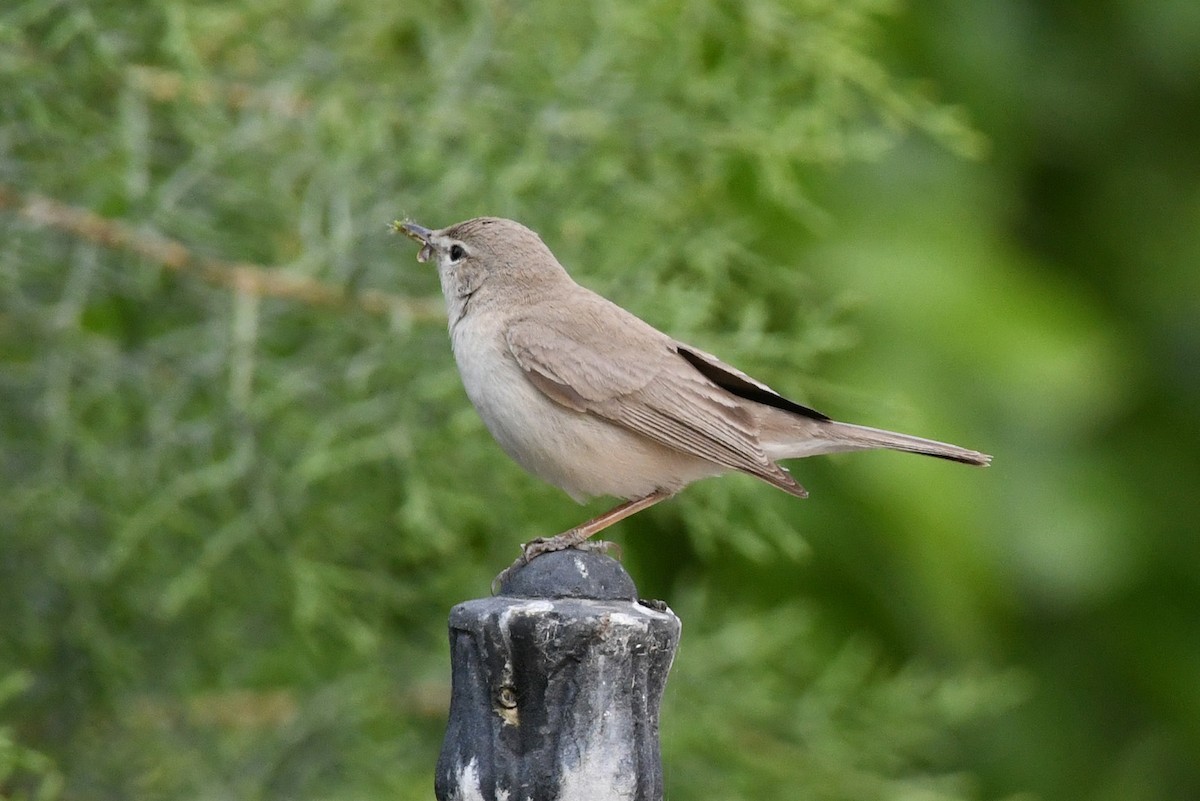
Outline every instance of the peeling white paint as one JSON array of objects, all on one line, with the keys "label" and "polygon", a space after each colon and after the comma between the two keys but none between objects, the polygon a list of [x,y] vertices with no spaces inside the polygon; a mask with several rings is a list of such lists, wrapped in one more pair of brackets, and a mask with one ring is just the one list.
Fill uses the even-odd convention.
[{"label": "peeling white paint", "polygon": [[457,785],[458,793],[452,796],[453,801],[485,801],[478,774],[478,765],[475,758],[471,758],[470,762],[464,767],[460,765],[457,770],[458,778]]},{"label": "peeling white paint", "polygon": [[638,631],[645,631],[648,627],[648,622],[633,615],[623,612],[611,612],[608,617],[609,620],[613,625],[632,628]]},{"label": "peeling white paint", "polygon": [[[629,767],[635,762],[630,751],[631,742],[628,738],[634,727],[628,707],[616,703],[616,689],[607,682],[600,682],[595,687],[595,695],[590,701],[594,708],[604,710],[593,718],[588,732],[580,732],[574,748],[562,753],[560,793],[556,801],[627,801],[636,797],[637,782]],[[604,674],[602,657],[598,666],[600,675]]]},{"label": "peeling white paint", "polygon": [[630,603],[631,611],[643,616],[658,620],[674,618],[675,616],[672,610],[668,607],[661,612],[653,609],[640,603]]},{"label": "peeling white paint", "polygon": [[[477,761],[473,756],[469,763],[464,767],[460,765],[458,771],[458,793],[450,797],[450,801],[486,801],[479,779]],[[508,801],[511,794],[507,788],[496,788],[495,796],[498,801]]]},{"label": "peeling white paint", "polygon": [[543,614],[554,610],[554,605],[551,601],[539,599],[531,599],[525,601],[509,604],[500,614],[499,619],[502,625],[506,625],[509,618],[518,615]]}]

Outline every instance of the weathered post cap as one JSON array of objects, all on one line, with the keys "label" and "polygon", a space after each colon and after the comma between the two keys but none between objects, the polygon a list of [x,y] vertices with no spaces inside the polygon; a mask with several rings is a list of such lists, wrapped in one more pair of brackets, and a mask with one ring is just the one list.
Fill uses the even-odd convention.
[{"label": "weathered post cap", "polygon": [[495,594],[508,597],[549,599],[574,598],[601,600],[637,600],[637,590],[632,579],[618,561],[601,553],[576,549],[568,549],[541,555],[526,564],[517,566],[505,573],[499,580]]}]

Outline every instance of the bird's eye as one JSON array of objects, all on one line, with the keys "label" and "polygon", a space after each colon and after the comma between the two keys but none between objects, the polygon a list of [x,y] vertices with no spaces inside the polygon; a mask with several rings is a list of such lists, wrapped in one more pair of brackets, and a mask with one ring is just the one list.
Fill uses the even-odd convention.
[{"label": "bird's eye", "polygon": [[451,261],[456,262],[462,259],[465,254],[464,248],[461,245],[455,244],[449,248],[449,254]]}]

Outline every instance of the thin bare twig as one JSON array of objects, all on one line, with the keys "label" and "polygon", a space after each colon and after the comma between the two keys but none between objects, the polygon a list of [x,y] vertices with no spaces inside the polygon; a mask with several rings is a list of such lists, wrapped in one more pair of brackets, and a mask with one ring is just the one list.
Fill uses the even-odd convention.
[{"label": "thin bare twig", "polygon": [[189,79],[179,72],[146,65],[135,65],[130,67],[128,72],[132,86],[154,101],[169,102],[183,98],[199,105],[210,105],[218,103],[234,110],[249,108],[261,108],[270,110],[290,118],[298,117],[307,112],[311,104],[307,99],[295,92],[282,89],[264,89],[244,83]]},{"label": "thin bare twig", "polygon": [[193,274],[210,283],[261,296],[297,301],[308,305],[339,308],[356,306],[375,314],[400,314],[419,320],[443,319],[444,313],[440,298],[409,298],[371,289],[353,293],[310,278],[291,275],[253,263],[227,261],[198,255],[181,243],[150,232],[138,230],[125,223],[36,194],[24,194],[0,184],[0,209],[12,211],[24,219],[37,225],[62,231],[103,247],[128,251],[173,271]]}]

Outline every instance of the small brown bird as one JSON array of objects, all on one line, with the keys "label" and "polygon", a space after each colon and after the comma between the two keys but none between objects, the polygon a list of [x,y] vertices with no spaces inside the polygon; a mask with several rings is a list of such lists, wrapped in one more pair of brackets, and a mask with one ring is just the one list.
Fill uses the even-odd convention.
[{"label": "small brown bird", "polygon": [[435,261],[447,304],[452,347],[467,395],[501,448],[522,467],[581,501],[598,496],[620,497],[626,502],[568,531],[523,545],[524,558],[579,545],[602,529],[669,497],[696,480],[733,471],[745,472],[799,498],[808,494],[778,461],[836,452],[884,448],[927,455],[974,465],[989,465],[991,456],[942,442],[840,422],[789,399],[710,354],[669,337],[616,304],[575,283],[535,232],[511,220],[483,216],[434,231],[410,222],[395,222],[393,228],[420,243],[419,262]]}]

